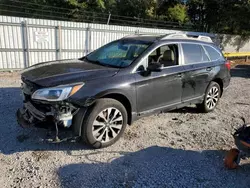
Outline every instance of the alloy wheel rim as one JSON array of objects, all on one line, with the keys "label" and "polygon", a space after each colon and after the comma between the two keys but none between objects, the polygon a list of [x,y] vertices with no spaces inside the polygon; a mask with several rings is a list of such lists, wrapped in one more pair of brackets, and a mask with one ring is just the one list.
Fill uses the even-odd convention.
[{"label": "alloy wheel rim", "polygon": [[107,108],[103,110],[98,114],[93,123],[92,129],[92,133],[95,139],[100,142],[105,143],[109,142],[117,137],[121,130],[123,125],[123,117],[121,112],[116,108],[112,107],[113,108]]},{"label": "alloy wheel rim", "polygon": [[206,104],[209,109],[213,109],[217,104],[219,99],[219,90],[218,88],[214,86],[214,87],[211,88],[208,93],[206,97]]}]

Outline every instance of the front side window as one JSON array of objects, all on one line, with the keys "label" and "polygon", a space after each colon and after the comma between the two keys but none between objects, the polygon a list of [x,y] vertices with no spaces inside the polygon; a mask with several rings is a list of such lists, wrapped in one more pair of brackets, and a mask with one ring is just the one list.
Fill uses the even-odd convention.
[{"label": "front side window", "polygon": [[202,46],[198,44],[182,44],[182,47],[184,56],[184,60],[185,64],[192,64],[197,63],[206,62],[210,61]]},{"label": "front side window", "polygon": [[86,59],[91,62],[100,64],[105,66],[122,67],[126,67],[130,65],[138,56],[142,54],[151,43],[149,42],[133,40],[117,40],[119,41],[112,42],[98,49],[86,56]]},{"label": "front side window", "polygon": [[169,45],[164,45],[158,48],[151,53],[148,57],[148,64],[158,63],[162,65],[162,67],[174,66],[179,64],[179,58],[178,49],[178,45],[176,44],[167,44]]},{"label": "front side window", "polygon": [[221,54],[213,48],[209,46],[204,46],[205,49],[209,55],[211,60],[213,61],[217,60],[221,58]]}]

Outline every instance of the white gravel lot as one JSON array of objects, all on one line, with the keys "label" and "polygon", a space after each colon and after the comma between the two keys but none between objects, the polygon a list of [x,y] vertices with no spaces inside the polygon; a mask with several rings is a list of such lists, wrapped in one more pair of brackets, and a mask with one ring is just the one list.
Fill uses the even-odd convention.
[{"label": "white gravel lot", "polygon": [[22,105],[19,87],[20,79],[18,73],[0,73],[0,183],[1,187],[29,188],[34,187],[69,187],[73,188],[84,187],[197,187],[250,187],[250,159],[243,160],[239,169],[231,171],[224,168],[223,159],[225,152],[235,145],[231,135],[233,128],[243,123],[239,117],[244,116],[249,123],[250,121],[250,65],[242,65],[234,69],[230,87],[224,94],[217,109],[213,112],[208,114],[199,113],[194,106],[171,112],[150,116],[137,121],[127,129],[123,138],[114,145],[105,149],[95,150],[88,148],[80,142],[65,142],[58,144],[49,143],[42,140],[47,137],[47,131],[39,129],[23,129],[17,125],[15,115],[16,109]]}]

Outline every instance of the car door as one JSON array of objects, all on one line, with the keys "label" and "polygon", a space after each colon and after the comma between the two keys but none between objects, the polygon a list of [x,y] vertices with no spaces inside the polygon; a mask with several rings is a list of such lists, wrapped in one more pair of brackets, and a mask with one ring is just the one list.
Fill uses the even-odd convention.
[{"label": "car door", "polygon": [[[173,64],[172,66],[162,67],[160,72],[154,72],[156,71],[149,72],[147,71],[148,61],[151,61],[149,57],[147,57],[142,64],[145,67],[141,67],[141,70],[137,71],[135,75],[136,80],[137,100],[137,108],[138,112],[145,112],[162,108],[172,105],[177,104],[181,102],[182,88],[182,74],[184,71],[183,67],[179,65],[177,60],[177,64]],[[175,56],[178,58],[179,54],[179,45],[176,45],[177,48]],[[155,59],[159,59],[162,54],[155,55],[153,51]],[[162,50],[156,50],[158,53]],[[160,46],[163,47],[165,46]]]},{"label": "car door", "polygon": [[182,100],[183,102],[196,98],[201,97],[205,92],[210,80],[209,79],[212,71],[214,67],[210,61],[210,59],[207,54],[202,45],[193,43],[183,43],[181,44],[184,62],[184,66],[185,72],[183,76],[183,87]]}]

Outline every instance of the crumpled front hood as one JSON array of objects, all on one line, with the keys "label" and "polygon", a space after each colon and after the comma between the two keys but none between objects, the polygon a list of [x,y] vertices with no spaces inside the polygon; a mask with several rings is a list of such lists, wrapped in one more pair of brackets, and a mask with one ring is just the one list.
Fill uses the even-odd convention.
[{"label": "crumpled front hood", "polygon": [[120,70],[117,68],[113,68],[91,63],[76,59],[68,60],[54,61],[37,64],[26,69],[24,71],[22,74],[22,79],[32,82],[40,86],[45,87],[50,87],[86,81],[105,77],[109,77],[114,75]]}]

